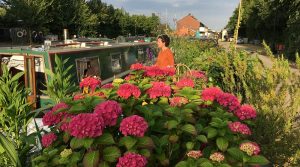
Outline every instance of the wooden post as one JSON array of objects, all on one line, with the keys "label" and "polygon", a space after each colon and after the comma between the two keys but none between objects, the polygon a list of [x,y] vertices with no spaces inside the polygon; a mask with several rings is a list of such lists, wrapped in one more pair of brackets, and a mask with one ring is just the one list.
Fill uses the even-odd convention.
[{"label": "wooden post", "polygon": [[239,6],[238,15],[237,21],[234,33],[234,42],[233,40],[234,46],[235,51],[236,49],[238,35],[238,31],[240,27],[240,23],[242,19],[242,15],[241,17],[242,13],[242,0],[240,0]]}]

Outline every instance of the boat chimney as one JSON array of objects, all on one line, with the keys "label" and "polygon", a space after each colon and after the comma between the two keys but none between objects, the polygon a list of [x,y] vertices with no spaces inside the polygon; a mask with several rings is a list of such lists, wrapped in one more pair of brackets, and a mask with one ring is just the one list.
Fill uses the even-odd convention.
[{"label": "boat chimney", "polygon": [[68,38],[68,29],[63,29],[63,30],[64,43],[66,43],[66,42]]}]

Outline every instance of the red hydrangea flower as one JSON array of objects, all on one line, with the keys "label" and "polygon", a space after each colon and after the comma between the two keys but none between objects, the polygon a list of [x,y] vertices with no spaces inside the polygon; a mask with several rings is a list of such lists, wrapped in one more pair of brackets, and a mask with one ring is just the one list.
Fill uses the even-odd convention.
[{"label": "red hydrangea flower", "polygon": [[128,81],[132,79],[133,75],[128,75],[123,79],[127,81]]},{"label": "red hydrangea flower", "polygon": [[137,63],[136,64],[132,64],[130,68],[132,70],[143,70],[144,68],[143,64]]},{"label": "red hydrangea flower", "polygon": [[93,93],[89,95],[93,96],[97,96],[103,98],[105,98],[106,97],[104,93],[102,92],[93,92]]},{"label": "red hydrangea flower", "polygon": [[57,136],[52,132],[47,134],[46,134],[42,136],[42,143],[43,147],[47,147],[51,145],[57,138]]},{"label": "red hydrangea flower", "polygon": [[94,91],[96,87],[101,85],[101,80],[96,77],[87,77],[83,79],[80,83],[80,88],[85,87],[90,87],[92,91]]},{"label": "red hydrangea flower", "polygon": [[201,71],[191,70],[190,74],[193,78],[202,79],[206,80],[207,79],[205,73]]},{"label": "red hydrangea flower", "polygon": [[219,162],[224,161],[225,157],[224,156],[221,152],[216,152],[210,155],[210,159],[213,161]]},{"label": "red hydrangea flower", "polygon": [[189,78],[183,78],[179,80],[176,84],[176,85],[178,88],[191,87],[193,88],[195,85],[193,80]]},{"label": "red hydrangea flower", "polygon": [[206,101],[214,101],[219,95],[223,93],[223,92],[220,88],[216,87],[209,87],[211,88],[206,88],[202,90],[202,94],[201,95],[203,100]]},{"label": "red hydrangea flower", "polygon": [[171,76],[175,75],[176,71],[177,70],[173,67],[161,67],[161,69],[163,72],[165,76]]},{"label": "red hydrangea flower", "polygon": [[249,119],[253,118],[256,118],[256,110],[250,105],[243,105],[233,113],[241,120]]},{"label": "red hydrangea flower", "polygon": [[113,83],[108,83],[104,85],[100,88],[106,89],[110,89],[114,87],[112,84]]},{"label": "red hydrangea flower", "polygon": [[245,152],[250,156],[254,155],[258,155],[260,152],[260,148],[257,143],[253,142],[245,142],[247,143],[242,143],[240,146],[240,150]]},{"label": "red hydrangea flower", "polygon": [[122,120],[120,125],[120,129],[119,129],[124,136],[131,135],[139,137],[143,137],[145,132],[146,132],[148,127],[148,123],[146,122],[144,118],[137,115],[133,115],[128,117],[127,117]]},{"label": "red hydrangea flower", "polygon": [[78,114],[78,115],[72,118],[69,124],[69,131],[71,135],[78,138],[92,137],[96,137],[101,136],[105,125],[102,117],[100,117],[96,114],[86,113],[81,113],[83,114]]},{"label": "red hydrangea flower", "polygon": [[174,98],[170,98],[170,105],[174,107],[177,106],[179,107],[183,105],[183,104],[187,104],[188,103],[188,99],[183,97],[172,97]]},{"label": "red hydrangea flower", "polygon": [[68,105],[65,103],[59,103],[53,107],[51,111],[48,112],[43,116],[42,121],[44,126],[51,126],[59,123],[64,114],[67,114],[64,112],[60,112],[56,113],[56,111],[60,109],[64,109],[68,108]]},{"label": "red hydrangea flower", "polygon": [[84,99],[86,97],[82,94],[77,94],[73,97],[74,101]]},{"label": "red hydrangea flower", "polygon": [[154,99],[155,98],[163,96],[165,97],[169,97],[171,94],[171,87],[163,82],[153,82],[151,88],[147,90],[147,94],[149,94],[150,98]]},{"label": "red hydrangea flower", "polygon": [[167,76],[171,76],[175,75],[176,69],[173,67],[163,67],[163,68],[156,66],[145,66],[144,70],[145,69],[146,70],[145,73],[146,76],[151,77]]},{"label": "red hydrangea flower", "polygon": [[136,98],[138,98],[139,97],[141,93],[140,89],[136,86],[132,84],[126,83],[124,84],[122,84],[119,88],[117,92],[118,95],[123,98],[128,99],[131,95],[135,97]]},{"label": "red hydrangea flower", "polygon": [[69,124],[71,120],[74,116],[75,115],[69,114],[68,113],[64,115],[61,122],[60,129],[62,131],[68,132],[69,128]]},{"label": "red hydrangea flower", "polygon": [[231,111],[233,111],[239,108],[240,107],[240,103],[237,97],[232,94],[228,93],[221,93],[221,95],[220,93],[218,97],[217,95],[217,99],[216,99],[218,103],[224,107],[226,107]]},{"label": "red hydrangea flower", "polygon": [[147,163],[147,161],[146,157],[143,156],[139,154],[133,153],[126,153],[126,154],[118,159],[118,163],[117,163],[116,167],[146,167]]},{"label": "red hydrangea flower", "polygon": [[232,122],[228,124],[229,127],[232,132],[239,133],[246,135],[251,135],[251,131],[249,127],[247,125],[240,122]]},{"label": "red hydrangea flower", "polygon": [[202,156],[202,152],[200,150],[196,151],[197,150],[191,150],[193,151],[189,151],[187,154],[188,157],[193,157],[191,158],[197,159]]},{"label": "red hydrangea flower", "polygon": [[102,117],[104,122],[105,126],[112,126],[116,125],[118,117],[122,114],[122,109],[120,105],[115,101],[110,100],[103,102],[99,104],[95,107],[94,112],[95,113]]}]

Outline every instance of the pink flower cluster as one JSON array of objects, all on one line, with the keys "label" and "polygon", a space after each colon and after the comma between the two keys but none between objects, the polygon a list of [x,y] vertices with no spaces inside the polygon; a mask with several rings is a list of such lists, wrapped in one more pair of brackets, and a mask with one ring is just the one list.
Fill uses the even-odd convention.
[{"label": "pink flower cluster", "polygon": [[132,64],[130,68],[132,70],[143,70],[144,68],[143,64],[137,63],[136,64]]},{"label": "pink flower cluster", "polygon": [[206,80],[207,79],[205,73],[201,71],[191,70],[191,73],[192,77],[199,79],[203,79]]},{"label": "pink flower cluster", "polygon": [[64,114],[67,114],[64,112],[60,112],[56,113],[57,110],[62,109],[67,109],[68,107],[69,106],[65,103],[59,103],[53,107],[51,111],[48,112],[43,116],[42,121],[44,126],[51,126],[59,123]]},{"label": "pink flower cluster", "polygon": [[152,99],[163,96],[165,97],[169,97],[171,94],[171,87],[163,82],[153,82],[151,88],[147,90],[147,95],[148,93],[151,99]]},{"label": "pink flower cluster", "polygon": [[224,161],[225,158],[223,154],[219,152],[214,152],[216,153],[211,154],[209,158],[213,161],[219,162]]},{"label": "pink flower cluster", "polygon": [[245,142],[247,143],[242,143],[240,146],[240,150],[245,152],[250,156],[254,155],[258,155],[260,152],[260,148],[257,143],[253,142]]},{"label": "pink flower cluster", "polygon": [[69,128],[69,123],[74,116],[75,115],[69,114],[68,113],[64,115],[61,122],[60,129],[61,130],[67,132]]},{"label": "pink flower cluster", "polygon": [[183,97],[174,97],[169,99],[170,101],[170,105],[174,107],[177,106],[179,107],[183,105],[183,104],[187,104],[188,103],[188,99]]},{"label": "pink flower cluster", "polygon": [[216,100],[216,99],[219,95],[223,93],[223,92],[220,88],[216,87],[209,87],[211,88],[206,88],[202,90],[202,95],[201,95],[203,100],[208,101],[212,101]]},{"label": "pink flower cluster", "polygon": [[243,105],[233,113],[241,120],[249,119],[253,118],[256,118],[256,110],[250,105]]},{"label": "pink flower cluster", "polygon": [[78,94],[74,95],[73,99],[75,100],[73,101],[84,99],[86,97],[82,94]]},{"label": "pink flower cluster", "polygon": [[100,88],[106,89],[110,89],[114,87],[112,84],[113,83],[108,83],[104,85]]},{"label": "pink flower cluster", "polygon": [[93,137],[97,137],[101,135],[105,125],[102,117],[100,117],[96,114],[86,113],[81,113],[72,118],[69,124],[69,125],[68,129],[71,135],[78,138]]},{"label": "pink flower cluster", "polygon": [[116,167],[146,167],[147,163],[147,161],[146,157],[143,156],[139,154],[133,153],[126,153],[126,154],[118,159],[118,163],[117,163]]},{"label": "pink flower cluster", "polygon": [[233,111],[239,108],[240,107],[240,103],[237,97],[232,94],[228,93],[221,93],[221,95],[220,93],[218,97],[217,95],[217,102],[224,107],[226,107],[231,111]]},{"label": "pink flower cluster", "polygon": [[176,85],[178,88],[191,87],[193,88],[195,85],[193,80],[189,78],[185,77],[187,78],[183,78],[179,80],[176,84]]},{"label": "pink flower cluster", "polygon": [[117,92],[118,95],[123,98],[128,99],[131,95],[135,97],[136,98],[138,98],[139,97],[141,93],[140,89],[136,86],[132,84],[126,83],[124,84],[122,84],[119,88]]},{"label": "pink flower cluster", "polygon": [[188,157],[191,157],[197,159],[202,156],[202,152],[200,150],[196,151],[197,150],[191,150],[193,151],[189,151],[187,154]]},{"label": "pink flower cluster", "polygon": [[118,117],[122,114],[122,109],[120,105],[115,101],[109,100],[104,102],[103,102],[97,105],[94,110],[94,113],[98,114],[101,118],[102,116],[105,126],[112,126],[116,125]]},{"label": "pink flower cluster", "polygon": [[246,135],[251,135],[251,131],[249,127],[247,125],[240,122],[232,122],[228,124],[229,127],[232,132],[239,133]]},{"label": "pink flower cluster", "polygon": [[52,132],[47,134],[46,134],[42,136],[42,143],[43,147],[47,147],[51,145],[57,138],[57,136]]},{"label": "pink flower cluster", "polygon": [[176,69],[173,67],[165,67],[161,68],[157,66],[146,66],[143,68],[147,71],[145,71],[145,75],[149,77],[167,76],[171,76],[175,75]]},{"label": "pink flower cluster", "polygon": [[139,137],[143,137],[145,133],[146,132],[148,127],[148,123],[146,122],[144,118],[137,115],[133,115],[123,119],[121,122],[120,127],[119,129],[124,136],[131,135]]},{"label": "pink flower cluster", "polygon": [[85,87],[90,87],[92,91],[94,91],[96,87],[101,85],[101,80],[96,77],[87,77],[83,79],[80,83],[80,88]]}]

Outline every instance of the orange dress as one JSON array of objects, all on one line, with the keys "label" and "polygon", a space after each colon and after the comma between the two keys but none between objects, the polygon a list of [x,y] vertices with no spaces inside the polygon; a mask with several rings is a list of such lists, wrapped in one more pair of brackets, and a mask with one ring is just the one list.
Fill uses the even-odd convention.
[{"label": "orange dress", "polygon": [[162,50],[159,52],[157,60],[155,64],[156,66],[163,67],[171,66],[174,67],[174,56],[172,52],[168,47],[167,49],[163,50]]}]

